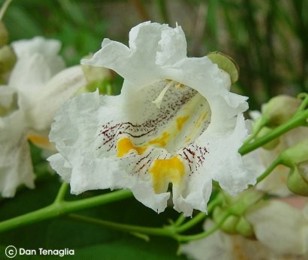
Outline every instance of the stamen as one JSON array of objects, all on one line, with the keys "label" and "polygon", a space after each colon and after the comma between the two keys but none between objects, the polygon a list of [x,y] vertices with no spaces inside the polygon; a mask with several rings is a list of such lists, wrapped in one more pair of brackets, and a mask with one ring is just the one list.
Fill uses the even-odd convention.
[{"label": "stamen", "polygon": [[174,83],[173,81],[170,81],[164,88],[155,100],[151,102],[153,103],[158,107],[156,108],[160,109],[162,101],[163,101],[163,98],[166,93],[168,90]]}]

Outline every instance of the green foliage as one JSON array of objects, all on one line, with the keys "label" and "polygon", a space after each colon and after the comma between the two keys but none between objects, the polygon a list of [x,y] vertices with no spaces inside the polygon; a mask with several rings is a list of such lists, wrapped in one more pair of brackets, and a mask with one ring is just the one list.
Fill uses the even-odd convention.
[{"label": "green foliage", "polygon": [[[159,22],[167,22],[174,26],[177,21],[188,34],[189,50],[190,54],[203,56],[212,51],[220,51],[229,55],[236,61],[241,69],[236,91],[248,96],[251,108],[259,108],[262,103],[277,94],[288,93],[295,95],[308,89],[307,71],[308,65],[308,11],[308,1],[300,0],[279,1],[233,0],[156,1],[64,0],[14,0],[4,17],[4,22],[9,32],[10,41],[33,37],[39,35],[49,38],[59,39],[63,43],[62,53],[68,65],[78,64],[81,58],[98,49],[103,38],[112,38],[127,43],[127,33],[132,26],[146,19]],[[74,219],[68,215],[46,220],[0,234],[0,259],[6,246],[11,244],[23,248],[36,249],[42,247],[48,249],[74,248],[76,259],[150,259],[186,259],[182,256],[177,256],[178,243],[169,238],[153,237],[149,243],[136,236]],[[5,220],[46,206],[52,203],[60,187],[60,183],[57,175],[53,175],[40,149],[31,146],[33,163],[37,177],[35,190],[20,188],[15,199],[0,199],[0,221]],[[77,214],[122,223],[141,226],[164,226],[167,219],[176,219],[177,215],[171,208],[159,215],[132,199],[84,210]],[[112,82],[101,82],[97,85],[89,86],[91,90],[97,87],[104,93],[109,92],[108,88],[112,86],[113,94],[119,94],[122,80],[116,76]],[[243,155],[272,139],[267,135],[260,141],[250,143],[242,151]],[[73,200],[89,197],[103,192],[88,192],[79,196],[67,196],[66,199]],[[272,136],[284,133],[281,127]],[[264,176],[277,166],[276,162]],[[21,259],[34,259],[26,256]],[[200,232],[200,225],[195,228]]]},{"label": "green foliage", "polygon": [[[4,248],[8,245],[13,245],[18,248],[33,249],[43,248],[48,249],[59,249],[66,248],[75,249],[75,256],[79,259],[85,258],[98,259],[133,259],[137,255],[145,259],[163,259],[186,259],[175,254],[177,250],[178,245],[175,241],[165,238],[151,238],[150,242],[145,241],[130,234],[126,234],[122,232],[108,229],[91,224],[75,220],[67,216],[58,218],[37,223],[20,228],[16,230],[8,231],[0,234],[0,253],[4,252]],[[159,215],[132,199],[83,211],[80,214],[88,216],[107,219],[124,223],[130,223],[148,226],[159,226],[163,225],[165,220],[169,218],[174,217],[175,213],[171,210]],[[53,197],[59,188],[60,184],[57,175],[47,175],[38,182],[35,190],[21,190],[14,199],[9,199],[1,201],[0,221],[29,212],[47,205],[53,201]],[[78,197],[86,197],[99,193],[97,192],[89,192]],[[76,196],[68,196],[67,200],[76,199]]]}]

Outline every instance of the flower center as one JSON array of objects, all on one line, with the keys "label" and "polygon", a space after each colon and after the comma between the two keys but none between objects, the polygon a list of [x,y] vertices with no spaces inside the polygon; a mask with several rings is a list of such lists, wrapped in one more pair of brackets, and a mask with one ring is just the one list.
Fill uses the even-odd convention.
[{"label": "flower center", "polygon": [[158,107],[156,108],[160,109],[162,101],[163,101],[163,98],[168,90],[169,90],[170,87],[175,86],[177,88],[178,88],[183,84],[178,83],[174,81],[170,80],[169,83],[167,83],[163,90],[160,93],[157,98],[153,101],[151,102],[153,103]]},{"label": "flower center", "polygon": [[167,80],[156,82],[156,83],[143,89],[132,105],[135,109],[132,114],[131,121],[121,123],[102,130],[101,132],[106,138],[106,143],[112,140],[110,136],[115,136],[116,157],[121,158],[129,157],[134,163],[134,172],[139,174],[144,173],[150,173],[152,180],[153,188],[156,193],[160,193],[167,190],[169,183],[176,185],[180,185],[188,171],[192,172],[202,165],[207,151],[205,147],[199,147],[195,140],[206,130],[210,123],[211,117],[211,111],[209,103],[203,96],[193,89],[178,82]]},{"label": "flower center", "polygon": [[[126,127],[130,131],[118,131],[122,133],[118,138],[116,146],[117,148],[117,156],[122,157],[131,152],[141,155],[145,153],[150,147],[165,148],[168,153],[175,154],[198,138],[201,134],[209,126],[211,115],[211,111],[207,100],[196,91],[184,85],[174,81],[166,80],[163,85],[158,84],[154,84],[156,95],[152,92],[148,99],[147,107],[141,109],[145,111],[152,111],[143,124],[131,124]],[[157,97],[153,102],[153,96]]]}]

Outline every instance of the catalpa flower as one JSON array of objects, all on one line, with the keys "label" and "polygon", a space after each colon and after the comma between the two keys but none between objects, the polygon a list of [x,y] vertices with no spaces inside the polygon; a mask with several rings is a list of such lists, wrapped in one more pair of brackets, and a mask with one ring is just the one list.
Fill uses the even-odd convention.
[{"label": "catalpa flower", "polygon": [[58,108],[81,87],[85,85],[86,83],[80,66],[64,69],[64,60],[57,54],[60,48],[60,43],[55,40],[47,40],[37,37],[31,40],[24,40],[16,42],[12,44],[14,50],[17,56],[17,61],[6,86],[0,86],[0,148],[1,152],[0,157],[0,191],[3,197],[10,197],[14,196],[16,189],[20,184],[24,184],[29,187],[34,187],[34,176],[33,169],[28,142],[29,139],[34,143],[43,147],[49,147],[48,135],[53,117]]},{"label": "catalpa flower", "polygon": [[131,30],[129,36],[129,47],[117,42],[106,39],[102,42],[102,47],[92,58],[82,60],[82,64],[112,69],[125,79],[120,96],[100,96],[97,92],[84,94],[68,102],[56,116],[50,136],[60,153],[50,157],[51,166],[71,185],[71,192],[75,194],[94,189],[113,189],[126,188],[132,191],[137,200],[159,213],[166,208],[168,199],[172,197],[174,209],[187,215],[191,215],[194,208],[205,212],[212,188],[212,180],[218,181],[223,189],[233,194],[243,190],[250,184],[255,183],[255,176],[247,174],[238,150],[247,134],[243,113],[247,108],[246,97],[229,92],[231,83],[229,74],[222,70],[207,57],[197,58],[186,57],[186,39],[181,27],[172,28],[155,23],[146,22],[138,25]]},{"label": "catalpa flower", "polygon": [[[188,243],[182,246],[181,251],[186,254],[192,259],[219,259],[226,260],[249,259],[287,259],[307,259],[308,251],[308,201],[302,197],[292,198],[292,204],[286,203],[288,201],[271,200],[267,201],[263,201],[246,213],[246,217],[254,229],[256,240],[249,239],[239,235],[229,234],[218,231],[204,239]],[[206,231],[212,226],[211,222],[207,221],[204,226]],[[291,202],[291,198],[288,198],[289,202]]]}]

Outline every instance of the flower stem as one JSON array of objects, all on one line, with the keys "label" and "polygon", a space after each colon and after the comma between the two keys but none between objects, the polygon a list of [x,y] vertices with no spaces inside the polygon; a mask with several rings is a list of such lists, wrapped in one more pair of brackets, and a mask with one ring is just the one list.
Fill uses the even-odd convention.
[{"label": "flower stem", "polygon": [[62,201],[64,195],[67,187],[66,185],[62,185],[56,198],[54,202],[50,205],[32,212],[7,220],[0,222],[0,232],[2,232],[20,227],[26,225],[59,216],[73,212],[89,208],[100,205],[102,205],[121,200],[128,198],[132,196],[131,192],[125,190],[121,190],[97,196],[76,201]]},{"label": "flower stem", "polygon": [[0,10],[0,21],[2,20],[5,13],[7,9],[12,1],[13,0],[6,0],[3,4]]},{"label": "flower stem", "polygon": [[124,224],[108,221],[103,220],[86,216],[84,216],[76,214],[70,214],[69,217],[79,220],[98,225],[114,229],[115,230],[123,231],[131,233],[138,233],[150,235],[167,236],[173,236],[174,232],[171,231],[172,229],[165,228],[149,227]]},{"label": "flower stem", "polygon": [[216,198],[211,201],[208,205],[207,209],[207,213],[201,212],[197,214],[197,215],[187,222],[176,229],[178,233],[184,232],[197,224],[206,218],[206,216],[212,212],[214,208],[222,202],[222,198],[221,196],[217,196]]},{"label": "flower stem", "polygon": [[179,226],[185,221],[186,217],[185,218],[184,214],[180,214],[180,215],[176,221],[174,222],[174,226]]},{"label": "flower stem", "polygon": [[63,182],[61,186],[55,199],[54,203],[58,203],[64,200],[65,195],[68,188],[68,184]]},{"label": "flower stem", "polygon": [[231,213],[227,211],[222,217],[220,221],[216,224],[206,231],[199,234],[191,235],[177,235],[176,238],[178,241],[182,242],[196,240],[200,239],[205,238],[212,234],[220,228],[228,217],[232,214]]},{"label": "flower stem", "polygon": [[273,161],[271,165],[264,171],[264,173],[257,178],[257,183],[261,182],[261,181],[269,175],[281,162],[280,158],[277,158],[277,159]]},{"label": "flower stem", "polygon": [[281,125],[272,131],[268,134],[259,138],[255,141],[251,143],[245,144],[239,149],[239,154],[244,155],[260,147],[274,139],[285,133],[290,130],[299,126],[306,125],[307,125],[308,111],[308,110],[306,110],[290,119],[289,121]]}]

